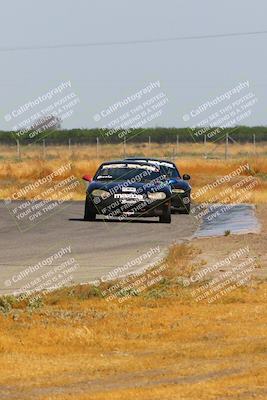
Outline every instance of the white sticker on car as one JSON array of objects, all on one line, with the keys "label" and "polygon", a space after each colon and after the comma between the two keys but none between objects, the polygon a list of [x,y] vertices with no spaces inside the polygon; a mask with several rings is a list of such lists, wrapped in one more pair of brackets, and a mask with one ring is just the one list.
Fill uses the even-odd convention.
[{"label": "white sticker on car", "polygon": [[122,192],[136,192],[136,188],[134,187],[122,187]]}]

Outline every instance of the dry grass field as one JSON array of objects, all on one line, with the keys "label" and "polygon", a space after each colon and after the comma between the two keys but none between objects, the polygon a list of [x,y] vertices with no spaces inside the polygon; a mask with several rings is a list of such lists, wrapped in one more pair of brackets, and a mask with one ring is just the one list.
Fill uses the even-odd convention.
[{"label": "dry grass field", "polygon": [[[243,145],[233,144],[229,146],[229,159],[224,160],[225,145],[221,144],[214,149],[214,144],[208,143],[205,148],[203,144],[194,144],[192,152],[192,144],[180,144],[176,155],[176,145],[170,144],[161,145],[153,144],[143,144],[127,145],[125,155],[130,156],[139,156],[166,157],[175,161],[179,168],[181,173],[189,173],[192,177],[193,192],[197,192],[200,188],[235,170],[241,165],[249,164],[249,169],[233,179],[232,184],[237,182],[245,176],[251,175],[259,180],[254,189],[251,197],[243,202],[262,203],[266,201],[267,193],[267,143],[258,144],[255,153],[252,144]],[[4,199],[11,198],[13,193],[31,183],[50,174],[58,168],[71,162],[71,170],[53,179],[62,180],[73,174],[78,180],[85,174],[93,175],[101,161],[122,158],[124,154],[123,145],[119,145],[101,145],[97,155],[96,146],[72,146],[71,151],[65,146],[59,146],[47,147],[44,158],[42,146],[25,146],[21,148],[21,158],[17,157],[15,146],[0,146],[0,177],[1,181],[0,198]],[[213,201],[219,193],[229,186],[227,182],[197,198],[196,202]],[[84,186],[82,181],[71,194],[71,199],[80,200],[84,198]],[[38,195],[38,190],[29,191],[25,198],[31,199]],[[204,158],[206,152],[218,158]],[[50,186],[42,185],[42,192]]]},{"label": "dry grass field", "polygon": [[[247,244],[258,254],[263,254],[266,247],[266,218],[263,219],[263,232],[258,235],[227,236],[213,239],[197,239],[191,244],[174,245],[171,249],[165,263],[164,278],[159,284],[148,288],[137,296],[131,296],[126,302],[106,301],[101,294],[102,288],[94,288],[86,285],[63,289],[43,296],[40,300],[31,304],[26,300],[18,302],[12,297],[0,298],[0,398],[4,400],[144,400],[234,400],[267,399],[267,341],[266,337],[267,317],[267,279],[252,279],[248,285],[235,290],[210,304],[204,301],[197,303],[192,295],[192,287],[183,287],[177,275],[189,276],[206,262],[200,257],[207,253],[219,255],[229,247],[241,247]],[[127,155],[167,157],[175,160],[182,174],[189,172],[195,193],[204,186],[230,173],[242,165],[249,164],[249,169],[233,179],[233,184],[250,175],[258,181],[249,198],[243,201],[257,203],[260,211],[267,199],[267,144],[259,145],[255,156],[250,145],[231,145],[229,160],[223,160],[224,146],[219,146],[216,151],[219,159],[207,159],[203,157],[203,145],[194,145],[194,155],[190,144],[180,145],[179,154],[174,157],[175,147],[162,151],[162,146],[145,145],[127,146]],[[41,147],[36,146],[21,148],[21,159],[16,158],[16,148],[0,146],[0,199],[10,198],[14,192],[28,184],[48,175],[64,164],[71,162],[71,170],[55,179],[61,180],[72,174],[79,178],[85,174],[93,174],[101,161],[123,157],[123,146],[102,145],[97,158],[95,146],[73,146],[71,154],[67,147],[54,147],[47,149],[44,160]],[[231,184],[226,182],[200,196],[195,201],[214,201]],[[82,183],[72,195],[73,199],[84,199],[84,187]],[[33,191],[26,196],[31,199],[39,192]]]},{"label": "dry grass field", "polygon": [[184,274],[189,273],[195,268],[196,255],[201,252],[198,241],[193,245],[178,245],[172,248],[166,262],[168,267],[163,283],[131,298],[122,304],[101,298],[98,292],[87,286],[65,289],[47,295],[39,306],[30,307],[25,303],[13,303],[11,310],[2,299],[1,306],[7,310],[0,318],[0,399],[77,400],[129,400],[184,399],[188,400],[231,399],[266,399],[267,364],[266,360],[267,346],[266,336],[267,316],[267,284],[256,282],[227,295],[212,304],[196,303],[191,294],[191,288],[184,288],[177,281],[177,272]]}]

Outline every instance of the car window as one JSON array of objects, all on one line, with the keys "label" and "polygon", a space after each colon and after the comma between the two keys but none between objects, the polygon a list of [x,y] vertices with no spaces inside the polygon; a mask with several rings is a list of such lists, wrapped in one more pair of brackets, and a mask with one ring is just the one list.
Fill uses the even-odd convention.
[{"label": "car window", "polygon": [[153,165],[159,166],[162,174],[166,175],[167,178],[181,178],[180,174],[175,164],[172,163],[167,161],[151,160],[147,160],[137,159],[134,161],[141,162],[146,162]]},{"label": "car window", "polygon": [[126,164],[108,164],[110,165],[105,165],[100,168],[96,174],[94,178],[95,180],[120,181],[125,181],[131,179],[135,182],[145,182],[161,178],[161,173],[160,168],[150,165]]}]

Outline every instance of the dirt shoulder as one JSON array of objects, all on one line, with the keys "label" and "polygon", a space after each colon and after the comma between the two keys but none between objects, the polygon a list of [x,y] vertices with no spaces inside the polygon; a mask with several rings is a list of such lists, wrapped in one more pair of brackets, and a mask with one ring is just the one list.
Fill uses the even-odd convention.
[{"label": "dirt shoulder", "polygon": [[256,266],[253,272],[253,277],[265,280],[267,276],[267,204],[261,204],[256,206],[256,214],[261,226],[261,232],[257,234],[231,235],[218,237],[200,238],[194,240],[192,243],[203,251],[199,256],[199,260],[201,260],[206,267],[211,267],[220,260],[223,260],[240,249],[248,249],[236,261],[232,261],[228,266],[226,265],[206,275],[207,278],[224,272],[228,269],[232,268],[236,263],[245,262],[248,258],[252,257]]}]

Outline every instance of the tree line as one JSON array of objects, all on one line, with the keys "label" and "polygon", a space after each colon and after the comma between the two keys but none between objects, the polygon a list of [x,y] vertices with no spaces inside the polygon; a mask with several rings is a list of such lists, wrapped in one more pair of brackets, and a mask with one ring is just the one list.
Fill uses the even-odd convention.
[{"label": "tree line", "polygon": [[16,132],[0,131],[0,143],[5,144],[12,144],[18,140],[23,144],[41,142],[45,138],[47,143],[56,144],[67,144],[70,139],[72,143],[89,144],[94,143],[98,140],[102,143],[119,143],[123,141],[137,143],[149,142],[158,143],[168,143],[183,142],[200,143],[204,141],[212,141],[221,142],[225,141],[226,134],[228,134],[230,140],[242,143],[257,141],[267,141],[267,127],[263,126],[253,127],[240,126],[229,128],[204,128],[200,129],[182,128],[163,128],[159,127],[155,128],[135,129],[127,132],[122,130],[111,131],[99,129],[59,129],[42,132],[34,135],[29,132],[22,133]]}]

